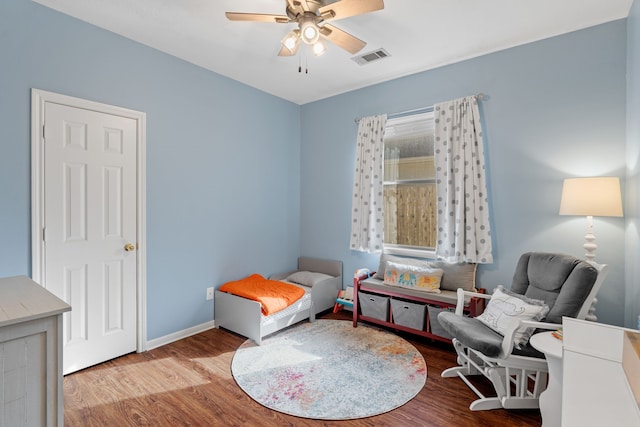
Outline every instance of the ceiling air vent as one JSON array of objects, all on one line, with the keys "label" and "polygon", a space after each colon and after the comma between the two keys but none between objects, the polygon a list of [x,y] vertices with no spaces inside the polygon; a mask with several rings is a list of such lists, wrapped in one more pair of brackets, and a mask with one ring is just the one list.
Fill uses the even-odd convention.
[{"label": "ceiling air vent", "polygon": [[351,58],[360,65],[363,65],[389,57],[391,55],[384,49],[380,49],[373,51]]}]

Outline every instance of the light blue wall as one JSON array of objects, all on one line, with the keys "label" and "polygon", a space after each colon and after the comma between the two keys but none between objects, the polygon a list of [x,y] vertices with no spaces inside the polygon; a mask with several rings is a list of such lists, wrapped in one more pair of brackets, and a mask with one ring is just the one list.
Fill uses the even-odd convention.
[{"label": "light blue wall", "polygon": [[[495,264],[480,267],[478,280],[481,286],[491,289],[500,284],[509,285],[518,256],[527,251],[558,251],[582,257],[586,218],[558,216],[558,212],[563,178],[576,176],[607,175],[625,176],[626,21],[622,20],[499,52],[304,105],[302,110],[301,183],[301,249],[305,254],[338,258],[344,260],[346,276],[361,266],[376,269],[378,257],[349,251],[351,197],[355,152],[356,118],[373,114],[399,112],[481,92],[488,95],[481,107],[484,118]],[[600,321],[622,325],[624,318],[624,218],[595,218],[594,223],[598,246],[597,260],[611,265],[611,272],[599,296],[597,312]]]},{"label": "light blue wall", "polygon": [[[626,21],[620,21],[488,55],[309,104],[300,107],[30,2],[21,0],[0,1],[0,123],[4,132],[0,140],[0,276],[30,274],[30,88],[37,88],[147,112],[148,339],[154,339],[213,319],[212,303],[204,301],[205,288],[252,272],[267,273],[292,268],[299,254],[344,260],[346,279],[359,266],[376,267],[377,257],[348,251],[356,124],[353,119],[364,115],[401,111],[479,92],[489,95],[481,106],[484,116],[496,264],[481,267],[478,281],[487,288],[509,283],[517,257],[526,250],[557,250],[581,256],[585,219],[557,216],[562,179],[572,175],[625,174],[625,140],[627,158],[637,159],[640,146],[637,116],[640,112],[637,76],[625,79],[627,54],[631,71],[638,71],[638,1],[633,7],[627,40]],[[638,312],[640,272],[636,256],[628,252],[626,288],[623,258],[625,241],[624,220],[595,218],[595,230],[599,246],[597,259],[613,268],[601,294],[597,312],[602,322],[623,324],[626,295],[627,322]],[[638,252],[638,230],[632,220],[626,230],[626,247]],[[634,191],[627,195],[627,217],[637,218],[640,206]],[[626,164],[635,173],[626,185],[639,186],[636,159]]]},{"label": "light blue wall", "polygon": [[640,189],[640,1],[636,0],[633,4],[627,22],[628,33],[627,40],[627,179],[626,203],[625,207],[626,227],[626,248],[625,252],[626,266],[626,306],[625,327],[640,327],[637,320],[640,313],[640,201],[639,193]]},{"label": "light blue wall", "polygon": [[213,301],[205,301],[205,288],[255,272],[266,274],[294,267],[299,252],[300,232],[299,139],[300,107],[31,2],[22,0],[2,0],[0,4],[0,126],[3,131],[0,139],[0,276],[30,275],[30,89],[35,88],[147,112],[147,166],[148,340],[213,320]]}]

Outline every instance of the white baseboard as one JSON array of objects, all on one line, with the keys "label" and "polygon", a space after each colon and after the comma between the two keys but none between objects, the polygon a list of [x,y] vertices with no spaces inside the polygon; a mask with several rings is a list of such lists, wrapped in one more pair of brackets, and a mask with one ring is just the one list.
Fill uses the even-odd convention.
[{"label": "white baseboard", "polygon": [[202,332],[203,332],[216,327],[214,321],[211,321],[198,325],[192,327],[184,330],[175,332],[146,342],[146,351],[177,341]]}]

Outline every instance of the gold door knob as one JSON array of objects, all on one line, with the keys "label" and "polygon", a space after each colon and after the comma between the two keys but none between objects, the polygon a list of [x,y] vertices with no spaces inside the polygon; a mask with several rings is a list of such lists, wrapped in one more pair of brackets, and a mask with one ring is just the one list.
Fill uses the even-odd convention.
[{"label": "gold door knob", "polygon": [[129,243],[128,243],[124,245],[124,250],[128,252],[130,251],[134,251],[135,250],[135,246],[133,244]]}]

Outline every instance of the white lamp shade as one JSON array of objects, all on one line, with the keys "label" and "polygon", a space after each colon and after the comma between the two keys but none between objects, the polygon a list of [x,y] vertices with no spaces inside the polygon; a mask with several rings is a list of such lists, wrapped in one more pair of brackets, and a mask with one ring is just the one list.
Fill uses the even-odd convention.
[{"label": "white lamp shade", "polygon": [[620,187],[620,182],[618,177],[590,177],[588,178],[573,178],[564,180],[560,208],[560,215],[603,216],[608,216],[619,217],[623,216],[623,212]]}]

